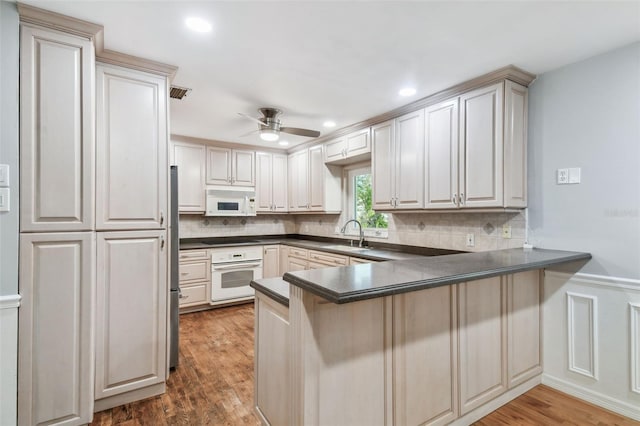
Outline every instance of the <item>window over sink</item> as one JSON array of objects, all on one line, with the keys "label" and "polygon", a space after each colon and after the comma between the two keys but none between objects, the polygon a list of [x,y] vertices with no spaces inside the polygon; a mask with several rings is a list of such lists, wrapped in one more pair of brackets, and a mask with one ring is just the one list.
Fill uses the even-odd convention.
[{"label": "window over sink", "polygon": [[[348,220],[354,218],[361,223],[366,237],[371,237],[386,238],[389,218],[388,214],[375,212],[372,207],[372,177],[370,164],[361,164],[345,168],[346,190],[346,211]],[[350,223],[346,232],[349,235],[358,235],[358,231],[356,223]]]}]

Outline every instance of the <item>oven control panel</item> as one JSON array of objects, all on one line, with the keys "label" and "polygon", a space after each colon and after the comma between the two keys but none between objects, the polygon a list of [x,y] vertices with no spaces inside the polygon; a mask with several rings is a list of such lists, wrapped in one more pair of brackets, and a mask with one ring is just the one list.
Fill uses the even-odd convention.
[{"label": "oven control panel", "polygon": [[211,263],[221,263],[238,262],[256,260],[262,260],[262,254],[263,250],[262,246],[237,246],[233,247],[227,247],[210,249],[211,255]]}]

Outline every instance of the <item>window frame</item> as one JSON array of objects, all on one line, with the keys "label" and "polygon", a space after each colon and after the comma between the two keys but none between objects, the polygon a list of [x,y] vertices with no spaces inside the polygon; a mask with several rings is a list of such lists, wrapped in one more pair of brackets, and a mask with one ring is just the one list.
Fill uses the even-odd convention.
[{"label": "window frame", "polygon": [[[343,223],[348,220],[356,218],[355,203],[355,194],[354,177],[359,174],[372,174],[372,167],[370,162],[363,162],[345,166],[343,169],[344,189],[345,187],[343,203],[345,207],[344,212],[346,218]],[[388,238],[388,228],[367,228],[363,227],[363,232],[366,237],[384,238]],[[345,235],[352,236],[359,236],[358,226],[354,223],[350,223],[345,231]],[[382,213],[387,215],[387,223],[390,218],[388,213]]]}]

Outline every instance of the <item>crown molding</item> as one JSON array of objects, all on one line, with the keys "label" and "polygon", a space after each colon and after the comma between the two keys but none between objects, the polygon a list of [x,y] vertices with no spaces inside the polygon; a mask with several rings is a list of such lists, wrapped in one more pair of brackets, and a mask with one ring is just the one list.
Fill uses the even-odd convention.
[{"label": "crown molding", "polygon": [[21,3],[17,3],[17,7],[21,22],[37,25],[73,34],[79,36],[88,38],[95,41],[98,38],[102,39],[103,26],[93,23],[28,5]]},{"label": "crown molding", "polygon": [[113,65],[121,66],[145,72],[166,76],[172,81],[178,69],[178,67],[171,65],[118,52],[106,49],[96,43],[96,61]]},{"label": "crown molding", "polygon": [[443,90],[387,112],[336,130],[328,134],[306,142],[291,148],[288,152],[291,153],[323,143],[330,140],[401,116],[414,111],[430,106],[472,90],[497,83],[506,79],[527,87],[535,80],[536,76],[513,65],[509,65],[499,69],[455,85]]},{"label": "crown molding", "polygon": [[283,149],[264,147],[257,145],[244,144],[201,138],[174,134],[170,134],[170,142],[182,142],[223,148],[252,151],[269,153],[287,155],[287,151]]}]

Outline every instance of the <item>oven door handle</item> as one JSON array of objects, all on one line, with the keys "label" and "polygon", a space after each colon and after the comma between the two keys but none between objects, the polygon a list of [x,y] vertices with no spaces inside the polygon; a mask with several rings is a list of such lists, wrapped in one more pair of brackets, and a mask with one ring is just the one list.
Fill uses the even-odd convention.
[{"label": "oven door handle", "polygon": [[225,266],[212,265],[212,271],[226,270],[239,269],[245,269],[257,267],[261,266],[261,262],[256,262],[258,263],[248,263],[236,264]]}]

